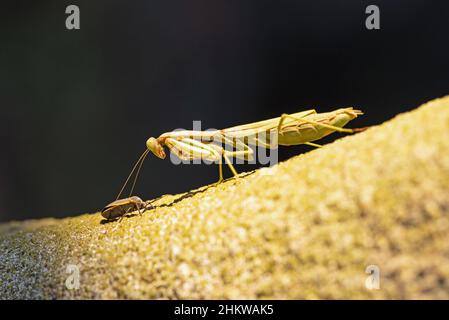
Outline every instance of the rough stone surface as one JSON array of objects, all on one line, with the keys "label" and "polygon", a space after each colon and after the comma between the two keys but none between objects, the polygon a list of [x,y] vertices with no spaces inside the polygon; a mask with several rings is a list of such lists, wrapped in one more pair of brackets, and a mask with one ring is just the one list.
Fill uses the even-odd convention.
[{"label": "rough stone surface", "polygon": [[[293,158],[271,168],[259,170],[252,174],[188,194],[164,197],[156,202],[156,208],[141,215],[132,215],[119,223],[103,223],[100,214],[86,214],[73,218],[14,222],[0,225],[0,298],[4,299],[155,298],[219,298],[246,299],[271,298],[275,299],[330,298],[449,298],[449,96],[429,102],[419,108],[359,134],[347,136],[321,148]],[[370,264],[380,267],[380,290],[365,289],[366,269]],[[65,285],[68,264],[76,264],[80,270],[80,289],[68,290]]]}]

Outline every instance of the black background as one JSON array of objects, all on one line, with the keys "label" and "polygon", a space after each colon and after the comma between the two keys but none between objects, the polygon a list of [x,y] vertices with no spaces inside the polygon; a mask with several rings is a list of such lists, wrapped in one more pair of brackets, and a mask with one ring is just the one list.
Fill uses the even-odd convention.
[{"label": "black background", "polygon": [[[74,317],[85,317],[87,313],[100,317],[109,317],[124,318],[129,317],[130,310],[136,314],[143,314],[160,319],[220,319],[224,320],[231,319],[287,319],[305,314],[322,315],[333,317],[343,316],[349,319],[360,319],[360,315],[374,319],[384,316],[387,312],[391,315],[399,317],[424,316],[428,315],[428,310],[443,310],[448,305],[448,301],[409,301],[405,300],[397,301],[392,300],[384,301],[371,301],[363,300],[359,301],[319,300],[314,301],[310,300],[265,300],[261,301],[253,300],[185,300],[180,301],[172,300],[164,300],[138,301],[134,300],[108,301],[76,301],[72,300],[46,301],[2,301],[3,310],[11,309],[16,314],[29,314],[29,310],[43,314],[51,319],[55,315],[59,315],[69,310]],[[220,314],[209,312],[206,317],[190,315],[175,315],[174,311],[176,307],[186,306],[191,307],[203,307],[214,308],[217,312],[220,304],[229,308],[234,305],[272,305],[274,312],[270,315],[250,315]]]},{"label": "black background", "polygon": [[[193,120],[201,120],[204,128],[224,128],[312,108],[322,112],[345,106],[356,106],[366,113],[349,125],[355,127],[378,124],[401,112],[409,110],[426,101],[449,93],[449,1],[263,1],[142,1],[56,1],[15,1],[1,4],[0,95],[0,221],[49,216],[58,217],[96,211],[114,199],[135,160],[145,148],[146,139],[177,128],[191,129]],[[146,162],[135,193],[146,199],[169,193],[179,193],[217,180],[217,167],[204,165],[174,165],[167,159],[163,161],[151,156]],[[81,12],[81,30],[65,29],[65,7],[70,4],[78,5]],[[381,30],[367,30],[365,9],[371,3],[380,7]],[[310,149],[303,147],[281,148],[280,160]],[[331,141],[340,135],[333,135],[324,142]]]}]

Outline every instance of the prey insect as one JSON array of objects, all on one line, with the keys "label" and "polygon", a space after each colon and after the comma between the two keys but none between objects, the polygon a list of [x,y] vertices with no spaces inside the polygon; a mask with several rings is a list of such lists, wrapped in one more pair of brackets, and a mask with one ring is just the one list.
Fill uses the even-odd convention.
[{"label": "prey insect", "polygon": [[140,198],[136,196],[132,196],[127,198],[115,200],[115,201],[109,204],[102,210],[101,214],[105,219],[110,220],[123,217],[125,215],[130,212],[137,211],[141,214],[146,208],[146,203]]},{"label": "prey insect", "polygon": [[[362,111],[349,107],[335,110],[330,112],[318,113],[313,109],[291,114],[283,114],[279,117],[220,130],[205,131],[185,130],[164,133],[157,138],[151,137],[146,141],[146,149],[134,166],[119,195],[138,166],[137,174],[134,179],[133,189],[142,164],[150,151],[161,160],[167,157],[163,147],[166,147],[182,160],[192,160],[199,159],[219,162],[219,182],[223,181],[222,158],[235,176],[239,175],[231,162],[231,158],[253,160],[253,150],[249,145],[270,149],[276,148],[280,145],[285,146],[304,144],[316,147],[322,146],[313,142],[322,138],[334,132],[354,133],[363,130],[343,128],[348,122],[363,114]],[[226,146],[231,147],[229,151]]]},{"label": "prey insect", "polygon": [[[116,198],[116,200],[105,206],[101,213],[101,214],[105,219],[110,220],[119,219],[119,221],[127,214],[134,211],[138,211],[140,215],[151,206],[151,202],[146,202],[137,196],[131,196],[137,180],[138,175],[142,166],[144,158],[146,157],[147,152],[143,153],[134,166],[130,174],[126,180],[119,193]],[[119,199],[124,189],[136,168],[137,168],[137,172],[135,176],[128,198]]]}]

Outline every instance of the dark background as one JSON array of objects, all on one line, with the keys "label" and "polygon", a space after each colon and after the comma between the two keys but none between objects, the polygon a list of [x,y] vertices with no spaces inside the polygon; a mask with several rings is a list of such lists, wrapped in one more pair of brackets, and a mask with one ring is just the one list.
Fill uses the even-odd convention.
[{"label": "dark background", "polygon": [[[449,6],[447,1],[241,1],[102,1],[17,1],[1,5],[0,94],[0,221],[49,216],[58,217],[96,211],[114,199],[135,160],[145,148],[146,139],[177,128],[191,128],[193,120],[202,120],[203,128],[224,128],[312,108],[324,111],[346,106],[358,106],[366,114],[349,125],[359,127],[381,123],[426,101],[449,93]],[[175,166],[167,159],[163,161],[151,156],[146,162],[135,193],[146,199],[169,193],[179,193],[217,180],[217,167],[204,165]],[[379,5],[381,15],[381,30],[370,31],[365,28],[365,7],[370,4]],[[65,29],[65,7],[70,4],[79,5],[81,13],[81,30]],[[302,146],[281,149],[281,160],[309,149]],[[325,141],[331,141],[340,135],[333,135]]]}]

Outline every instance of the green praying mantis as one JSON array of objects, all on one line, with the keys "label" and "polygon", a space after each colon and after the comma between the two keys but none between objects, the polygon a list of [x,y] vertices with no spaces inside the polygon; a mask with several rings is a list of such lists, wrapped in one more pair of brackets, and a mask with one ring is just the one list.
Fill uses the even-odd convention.
[{"label": "green praying mantis", "polygon": [[[149,152],[161,159],[167,158],[163,147],[168,149],[182,160],[193,160],[198,159],[218,162],[219,168],[219,183],[223,181],[222,158],[236,177],[238,174],[232,163],[231,158],[251,160],[254,152],[249,145],[270,149],[277,148],[278,145],[287,146],[304,144],[316,147],[322,146],[313,142],[335,132],[353,133],[364,130],[343,128],[348,122],[363,114],[362,111],[347,107],[324,113],[318,113],[313,109],[290,114],[283,114],[279,117],[220,130],[205,131],[185,130],[164,133],[157,138],[151,137],[145,142],[147,148],[136,162],[118,195],[116,200],[105,207],[102,212],[103,217],[111,219],[123,216],[131,210],[142,212],[151,204],[135,196],[131,197],[141,168],[145,159]],[[125,187],[136,170],[136,174],[128,198],[119,199]]]}]

